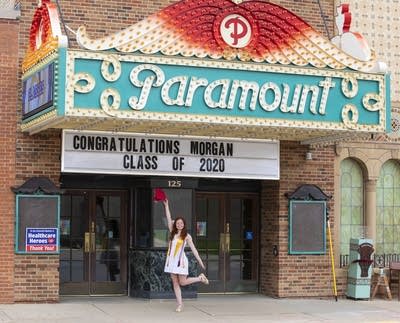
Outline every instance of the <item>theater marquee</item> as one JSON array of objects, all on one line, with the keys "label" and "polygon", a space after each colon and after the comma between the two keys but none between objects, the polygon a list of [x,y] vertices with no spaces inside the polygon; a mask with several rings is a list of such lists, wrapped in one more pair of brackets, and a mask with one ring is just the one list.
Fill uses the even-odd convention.
[{"label": "theater marquee", "polygon": [[[363,136],[390,131],[390,99],[389,75],[361,34],[352,32],[348,24],[344,26],[340,16],[337,20],[337,28],[340,32],[333,40],[327,39],[303,20],[283,7],[268,2],[217,0],[211,2],[185,0],[176,2],[145,19],[119,32],[99,38],[91,38],[83,25],[77,30],[76,41],[82,49],[64,48],[60,28],[53,29],[58,22],[56,10],[48,1],[42,3],[32,25],[29,50],[23,62],[23,80],[29,80],[47,65],[54,66],[54,99],[51,106],[33,111],[22,120],[21,129],[33,133],[49,128],[186,136],[221,137],[246,139],[291,140],[307,143],[321,139],[326,142],[333,138]],[[39,25],[45,25],[47,38],[38,44]]]}]

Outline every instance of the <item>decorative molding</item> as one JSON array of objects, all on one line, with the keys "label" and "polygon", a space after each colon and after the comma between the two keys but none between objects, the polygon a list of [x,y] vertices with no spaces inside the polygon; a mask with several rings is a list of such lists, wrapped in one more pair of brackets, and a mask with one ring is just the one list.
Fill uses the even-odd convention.
[{"label": "decorative molding", "polygon": [[[260,62],[276,64],[303,66],[313,66],[319,68],[343,69],[348,68],[360,71],[371,71],[376,64],[374,52],[370,51],[369,59],[361,60],[350,55],[343,51],[299,17],[279,5],[257,1],[250,1],[235,3],[229,0],[208,0],[186,1],[182,0],[171,5],[143,20],[117,33],[98,39],[92,39],[88,36],[85,25],[79,28],[77,34],[77,42],[85,49],[95,51],[102,51],[112,49],[125,53],[162,54],[168,56],[177,56],[234,60]],[[238,44],[245,39],[243,45]]]}]

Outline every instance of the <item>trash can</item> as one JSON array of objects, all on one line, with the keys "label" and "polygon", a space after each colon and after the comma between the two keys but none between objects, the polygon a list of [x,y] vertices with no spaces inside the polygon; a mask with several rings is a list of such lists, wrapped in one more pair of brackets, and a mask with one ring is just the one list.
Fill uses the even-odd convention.
[{"label": "trash can", "polygon": [[349,262],[347,282],[347,290],[346,295],[348,298],[359,299],[370,299],[371,281],[373,264],[372,255],[374,251],[371,239],[366,239],[360,238],[354,239],[354,238],[350,240],[350,247]]}]

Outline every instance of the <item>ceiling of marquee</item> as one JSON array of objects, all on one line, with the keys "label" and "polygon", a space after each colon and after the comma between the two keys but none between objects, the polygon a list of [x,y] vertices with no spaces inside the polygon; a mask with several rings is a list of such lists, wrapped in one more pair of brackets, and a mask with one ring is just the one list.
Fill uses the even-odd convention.
[{"label": "ceiling of marquee", "polygon": [[298,141],[304,144],[317,145],[325,145],[348,139],[367,138],[371,136],[371,133],[363,132],[330,130],[320,129],[309,129],[292,127],[272,126],[260,126],[221,124],[213,124],[201,122],[190,122],[147,120],[119,120],[106,118],[56,117],[52,121],[46,120],[46,122],[31,125],[27,131],[32,134],[51,128],[62,129],[72,129],[84,131],[103,131],[127,133],[155,134],[181,136],[221,137],[247,139],[283,140],[292,141]]}]

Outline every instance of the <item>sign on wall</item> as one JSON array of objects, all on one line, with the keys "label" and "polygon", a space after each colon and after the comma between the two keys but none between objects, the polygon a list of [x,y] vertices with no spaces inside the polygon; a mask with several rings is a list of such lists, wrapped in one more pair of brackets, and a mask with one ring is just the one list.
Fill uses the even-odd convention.
[{"label": "sign on wall", "polygon": [[26,228],[26,252],[57,252],[58,250],[58,228]]},{"label": "sign on wall", "polygon": [[22,90],[22,114],[23,119],[27,118],[53,105],[53,100],[54,78],[54,63],[50,63],[52,64],[47,65],[42,69],[25,78],[23,81]]},{"label": "sign on wall", "polygon": [[60,205],[60,199],[59,195],[23,194],[16,194],[16,230],[15,253],[59,253],[59,237],[58,233]]},{"label": "sign on wall", "polygon": [[227,139],[215,139],[195,137],[172,137],[152,135],[115,133],[105,132],[82,132],[64,129],[63,134],[62,163],[62,172],[86,173],[160,175],[232,178],[263,179],[279,179],[279,141],[266,141]]}]

